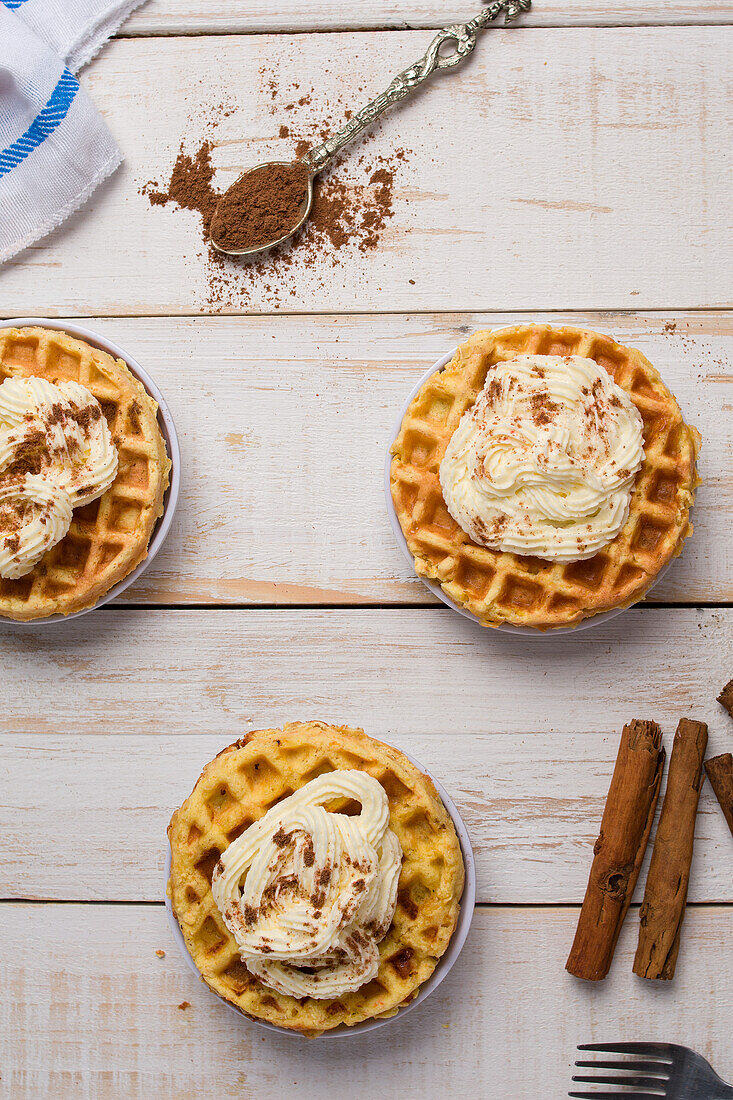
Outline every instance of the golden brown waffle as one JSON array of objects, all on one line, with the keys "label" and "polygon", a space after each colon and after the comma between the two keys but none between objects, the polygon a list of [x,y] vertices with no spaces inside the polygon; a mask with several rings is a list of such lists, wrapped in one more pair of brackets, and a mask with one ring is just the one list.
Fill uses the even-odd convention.
[{"label": "golden brown waffle", "polygon": [[[389,1017],[412,1000],[447,948],[456,925],[464,880],[463,860],[453,822],[432,783],[401,752],[365,735],[361,730],[312,722],[287,724],[283,730],[258,730],[227,748],[206,766],[190,797],[172,817],[168,832],[173,857],[168,892],[189,951],[208,986],[247,1015],[314,1037],[341,1024],[352,1025],[373,1017]],[[240,958],[235,940],[227,929],[211,893],[211,874],[222,852],[252,823],[262,817],[272,806],[324,772],[341,769],[360,769],[380,781],[389,798],[391,829],[396,833],[404,853],[394,922],[380,946],[379,976],[359,990],[334,1000],[298,999],[271,990],[251,975]],[[348,804],[329,806],[333,812],[350,812]]]},{"label": "golden brown waffle", "polygon": [[64,539],[51,549],[28,575],[16,580],[0,579],[0,615],[19,620],[30,620],[58,613],[67,614],[91,606],[145,559],[152,531],[163,510],[163,498],[169,482],[170,463],[157,420],[157,405],[122,361],[60,331],[31,327],[20,329],[0,329],[0,382],[7,377],[39,376],[55,383],[74,380],[89,389],[100,403],[119,454],[119,471],[113,484],[101,498],[74,511],[70,528]]},{"label": "golden brown waffle", "polygon": [[[680,553],[684,540],[692,529],[688,516],[698,481],[695,468],[700,434],[684,422],[679,406],[653,366],[641,353],[593,331],[563,326],[522,325],[492,332],[478,332],[458,349],[452,361],[426,381],[410,405],[392,449],[391,488],[395,508],[418,574],[437,582],[455,603],[473,613],[486,627],[507,623],[544,629],[575,625],[587,617],[638,601],[672,557]],[[634,487],[628,521],[616,538],[592,558],[571,563],[560,563],[488,549],[473,542],[448,513],[439,483],[439,468],[445,449],[464,412],[475,402],[492,364],[526,354],[577,355],[596,360],[629,395],[644,420],[645,458]]]}]

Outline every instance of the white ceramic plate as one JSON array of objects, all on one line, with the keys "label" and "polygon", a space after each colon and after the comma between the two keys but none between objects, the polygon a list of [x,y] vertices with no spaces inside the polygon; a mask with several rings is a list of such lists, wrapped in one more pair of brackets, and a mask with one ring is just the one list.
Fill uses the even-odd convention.
[{"label": "white ceramic plate", "polygon": [[180,485],[180,450],[177,435],[171,414],[161,393],[154,381],[135,359],[116,344],[84,327],[72,322],[40,318],[19,318],[0,322],[0,329],[30,327],[41,327],[66,332],[122,360],[158,404],[158,423],[163,436],[171,463],[170,483],[164,497],[164,511],[154,527],[146,557],[135,569],[107,592],[91,607],[65,615],[59,614],[24,622],[0,616],[0,621],[19,627],[29,628],[67,621],[89,613],[115,599],[138,579],[149,567],[163,544],[170,528],[178,500]]},{"label": "white ceramic plate", "polygon": [[[385,1019],[371,1019],[350,1027],[343,1025],[321,1035],[320,1040],[340,1038],[363,1034],[399,1020],[418,1006],[437,988],[451,970],[465,943],[473,916],[476,898],[476,873],[474,856],[468,832],[453,802],[439,781],[409,754],[405,753],[414,765],[431,779],[452,819],[459,839],[465,870],[465,883],[456,927],[447,950],[441,958],[429,979],[421,986],[417,996],[410,1004],[400,1009],[396,1016]],[[165,903],[168,919],[174,938],[189,967],[198,978],[203,980],[188,950],[166,890]],[[268,1022],[244,1016],[237,1008],[213,991],[208,990],[242,1021],[251,1022],[276,1034],[299,1038],[304,1038],[297,1032],[279,1027]],[[171,860],[171,849],[167,846],[165,863],[166,887],[170,876]]]},{"label": "white ceramic plate", "polygon": [[[405,400],[392,432],[385,457],[384,480],[385,495],[389,520],[402,553],[414,571],[414,559],[409,549],[395,510],[390,487],[391,448],[400,431],[403,419],[412,401],[426,381],[450,362],[457,351],[457,346],[442,357],[428,369],[415,385]],[[543,631],[536,628],[503,623],[492,629],[502,632],[538,638],[551,638],[560,634],[573,633],[605,623],[629,608],[619,607],[583,620],[575,626],[558,627]],[[461,615],[483,626],[477,616],[454,602],[443,590],[439,584],[415,573],[424,585],[439,599]],[[642,599],[646,597],[671,566],[671,560],[661,571]]]}]

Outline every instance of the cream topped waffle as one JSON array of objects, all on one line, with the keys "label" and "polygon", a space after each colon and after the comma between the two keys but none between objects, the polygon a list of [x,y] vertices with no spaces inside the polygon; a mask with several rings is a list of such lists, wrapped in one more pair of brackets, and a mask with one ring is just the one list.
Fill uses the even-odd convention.
[{"label": "cream topped waffle", "polygon": [[[408,408],[392,448],[391,489],[395,510],[419,575],[438,582],[449,597],[489,627],[507,623],[546,629],[577,624],[589,616],[638,601],[691,533],[689,514],[698,480],[695,467],[700,435],[685,423],[675,399],[642,353],[589,330],[529,325],[476,334],[458,349],[452,361],[426,381]],[[528,384],[535,366],[544,373]]]},{"label": "cream topped waffle", "polygon": [[170,463],[157,420],[157,405],[123,362],[61,331],[32,327],[0,330],[0,419],[3,429],[0,442],[0,522],[0,615],[24,621],[89,608],[144,559],[156,523],[163,511],[163,497],[169,481]]},{"label": "cream topped waffle", "polygon": [[456,926],[464,880],[463,858],[453,822],[430,780],[400,751],[367,737],[361,730],[312,722],[288,724],[283,730],[261,730],[228,747],[206,766],[191,795],[173,815],[168,831],[171,848],[169,896],[189,953],[208,985],[245,1014],[310,1036],[375,1017],[390,1017],[414,998],[447,948]]}]

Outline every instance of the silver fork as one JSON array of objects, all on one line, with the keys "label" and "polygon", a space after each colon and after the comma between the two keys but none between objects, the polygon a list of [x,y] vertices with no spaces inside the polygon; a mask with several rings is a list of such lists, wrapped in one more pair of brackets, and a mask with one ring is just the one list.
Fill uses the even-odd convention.
[{"label": "silver fork", "polygon": [[722,1081],[703,1057],[684,1046],[662,1043],[579,1044],[578,1050],[617,1055],[634,1056],[623,1060],[603,1061],[576,1061],[576,1067],[598,1071],[593,1075],[577,1075],[572,1078],[574,1082],[615,1087],[605,1091],[582,1092],[572,1091],[567,1096],[584,1100],[696,1100],[726,1100],[733,1097],[733,1088]]}]

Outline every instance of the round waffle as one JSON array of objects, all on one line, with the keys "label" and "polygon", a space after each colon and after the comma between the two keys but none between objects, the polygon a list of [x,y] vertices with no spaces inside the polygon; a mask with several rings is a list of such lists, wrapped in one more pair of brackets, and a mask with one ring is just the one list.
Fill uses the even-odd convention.
[{"label": "round waffle", "polygon": [[[426,381],[408,408],[391,451],[391,491],[396,513],[419,575],[438,582],[448,597],[477,617],[485,627],[507,623],[544,630],[576,625],[585,618],[638,601],[672,557],[678,555],[691,528],[689,514],[698,480],[695,467],[700,435],[686,424],[676,400],[661,380],[659,373],[641,353],[593,331],[563,326],[522,325],[491,332],[478,332],[458,349],[452,361]],[[475,402],[492,364],[524,355],[586,356],[602,366],[628,394],[643,418],[645,457],[634,486],[628,520],[616,538],[591,558],[565,564],[486,548],[473,542],[447,511],[440,487],[439,467],[447,445],[464,412]]]},{"label": "round waffle", "polygon": [[119,453],[119,470],[113,485],[99,499],[74,511],[68,534],[48,552],[29,574],[16,580],[0,579],[0,615],[19,620],[29,620],[87,609],[144,560],[155,524],[161,514],[171,466],[157,419],[158,406],[122,361],[61,331],[30,327],[19,329],[0,329],[0,378],[38,376],[54,383],[74,381],[86,387],[99,402]]},{"label": "round waffle", "polygon": [[[464,882],[464,865],[454,825],[433,784],[402,752],[366,736],[361,730],[310,722],[254,732],[224,750],[205,767],[190,797],[173,815],[168,830],[172,856],[168,893],[189,952],[207,985],[246,1015],[314,1037],[341,1024],[352,1025],[371,1018],[392,1016],[413,999],[446,950],[456,925]],[[211,894],[211,876],[222,852],[252,823],[262,817],[271,807],[319,775],[341,768],[365,771],[381,783],[389,797],[390,826],[400,841],[404,856],[399,882],[397,906],[391,928],[379,946],[380,965],[377,977],[357,991],[331,1000],[297,999],[268,988],[250,974]],[[347,804],[330,807],[334,812],[350,812]]]}]

